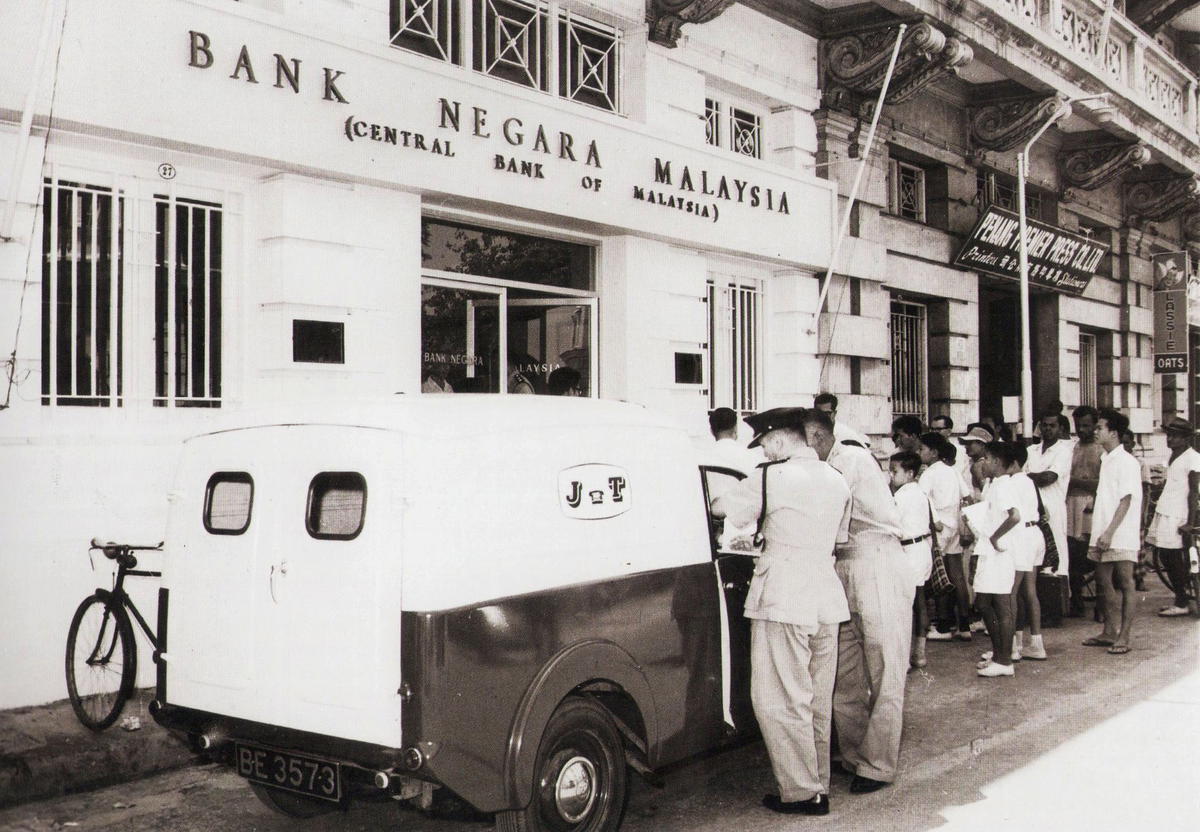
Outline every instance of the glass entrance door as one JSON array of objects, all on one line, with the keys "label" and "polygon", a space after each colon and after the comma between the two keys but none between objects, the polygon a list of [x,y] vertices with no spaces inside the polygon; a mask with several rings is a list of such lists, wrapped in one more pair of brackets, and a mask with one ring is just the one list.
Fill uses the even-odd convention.
[{"label": "glass entrance door", "polygon": [[596,300],[577,298],[527,298],[511,297],[507,299],[505,319],[510,372],[523,376],[524,382],[510,376],[509,392],[529,392],[526,383],[537,393],[547,392],[549,376],[559,367],[569,367],[580,374],[580,395],[592,396],[596,368],[595,325]]},{"label": "glass entrance door", "polygon": [[504,303],[505,289],[449,281],[427,280],[422,284],[422,393],[500,392],[504,357],[501,352],[506,321],[497,313]]}]

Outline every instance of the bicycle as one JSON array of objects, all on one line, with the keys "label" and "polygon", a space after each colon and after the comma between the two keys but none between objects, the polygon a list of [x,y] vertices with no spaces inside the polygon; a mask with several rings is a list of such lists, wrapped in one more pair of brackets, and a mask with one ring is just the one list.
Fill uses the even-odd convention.
[{"label": "bicycle", "polygon": [[68,695],[75,714],[84,726],[96,732],[102,731],[116,721],[133,692],[137,671],[137,647],[130,612],[156,651],[158,647],[157,636],[126,592],[123,584],[127,576],[160,577],[162,572],[137,569],[136,551],[161,551],[162,545],[137,545],[101,541],[94,537],[89,547],[89,560],[97,549],[117,564],[117,573],[112,591],[99,588],[79,605],[71,621],[67,639],[65,666]]}]

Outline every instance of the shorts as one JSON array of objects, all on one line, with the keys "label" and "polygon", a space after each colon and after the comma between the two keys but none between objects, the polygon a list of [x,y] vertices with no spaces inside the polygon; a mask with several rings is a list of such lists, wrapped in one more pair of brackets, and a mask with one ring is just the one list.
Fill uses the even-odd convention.
[{"label": "shorts", "polygon": [[1094,497],[1090,495],[1069,495],[1066,499],[1066,533],[1068,537],[1082,539],[1090,536]]},{"label": "shorts", "polygon": [[910,572],[914,586],[920,586],[930,579],[932,572],[932,551],[927,539],[902,547],[909,572]]},{"label": "shorts", "polygon": [[979,557],[973,582],[973,588],[976,593],[995,594],[1008,594],[1012,591],[1015,580],[1015,571],[1013,559],[1010,552],[1005,551]]},{"label": "shorts", "polygon": [[1156,512],[1153,517],[1146,533],[1146,542],[1163,549],[1182,549],[1184,545],[1183,539],[1178,526],[1186,524],[1186,520],[1165,515]]},{"label": "shorts", "polygon": [[1087,555],[1089,561],[1100,563],[1121,562],[1126,561],[1136,563],[1139,559],[1139,551],[1127,549],[1107,549],[1102,551],[1095,548],[1089,548]]}]

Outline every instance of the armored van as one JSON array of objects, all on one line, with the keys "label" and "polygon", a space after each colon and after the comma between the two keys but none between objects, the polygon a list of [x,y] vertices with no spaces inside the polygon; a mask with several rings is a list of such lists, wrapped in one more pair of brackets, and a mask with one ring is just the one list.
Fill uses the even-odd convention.
[{"label": "armored van", "polygon": [[707,492],[731,474],[702,470],[684,430],[640,407],[598,400],[455,395],[411,397],[278,415],[187,440],[172,491],[163,566],[155,718],[200,749],[235,767],[265,804],[290,815],[306,817],[369,795],[428,801],[434,787],[446,787],[506,829],[602,830],[620,826],[629,769],[646,774],[754,728],[748,701],[748,627],[741,613],[752,565],[750,555],[717,551]]}]

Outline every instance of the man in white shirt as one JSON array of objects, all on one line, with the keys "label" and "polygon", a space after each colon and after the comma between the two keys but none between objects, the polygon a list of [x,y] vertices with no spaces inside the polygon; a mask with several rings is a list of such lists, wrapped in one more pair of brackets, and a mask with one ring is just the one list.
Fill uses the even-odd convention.
[{"label": "man in white shirt", "polygon": [[765,458],[757,451],[742,445],[737,438],[737,413],[730,408],[722,407],[710,411],[708,415],[710,430],[715,440],[715,444],[708,456],[712,463],[749,475]]},{"label": "man in white shirt", "polygon": [[1174,603],[1159,610],[1158,615],[1166,617],[1185,616],[1189,613],[1188,605],[1189,561],[1185,551],[1198,518],[1198,504],[1200,500],[1200,455],[1191,445],[1195,434],[1192,424],[1181,418],[1174,418],[1164,426],[1168,447],[1171,451],[1164,484],[1147,533],[1147,540],[1155,546],[1174,588]]},{"label": "man in white shirt", "polygon": [[807,412],[803,424],[809,446],[844,476],[852,497],[848,542],[836,550],[835,568],[845,590],[851,618],[841,628],[833,708],[845,768],[854,770],[851,793],[873,792],[890,784],[896,777],[902,728],[905,686],[911,640],[911,618],[914,589],[900,542],[900,516],[886,477],[869,450],[835,442],[830,414],[816,410]]},{"label": "man in white shirt", "polygon": [[1138,461],[1121,446],[1120,433],[1129,427],[1128,417],[1113,409],[1103,408],[1098,411],[1095,439],[1103,450],[1091,527],[1092,534],[1087,557],[1096,564],[1096,578],[1099,602],[1104,619],[1103,632],[1082,642],[1087,646],[1106,646],[1111,654],[1119,655],[1130,652],[1130,633],[1137,606],[1134,573],[1140,547],[1140,526],[1142,495],[1141,469]]},{"label": "man in white shirt", "polygon": [[790,814],[823,815],[829,813],[831,712],[839,626],[849,615],[844,591],[833,566],[834,544],[846,541],[850,513],[850,493],[844,479],[805,444],[802,424],[804,412],[801,408],[777,408],[746,418],[770,461],[713,502],[713,513],[737,524],[752,524],[763,509],[763,493],[767,503],[762,529],[766,544],[757,561],[745,604],[745,616],[751,619],[751,680],[752,702],[780,792],[764,796],[763,804],[773,811]]},{"label": "man in white shirt", "polygon": [[1069,557],[1066,534],[1066,498],[1073,456],[1073,443],[1062,438],[1060,421],[1058,413],[1046,413],[1039,422],[1041,442],[1030,446],[1024,470],[1037,487],[1048,518],[1058,555],[1059,563],[1053,574],[1068,575]]},{"label": "man in white shirt", "polygon": [[869,449],[870,445],[869,439],[862,433],[851,426],[837,419],[838,399],[833,393],[823,392],[814,397],[814,408],[828,413],[834,425],[834,440],[839,443],[844,443],[848,442]]},{"label": "man in white shirt", "polygon": [[969,477],[969,460],[964,446],[958,438],[953,436],[954,421],[949,416],[940,414],[934,416],[930,421],[930,429],[942,435],[957,450],[953,468],[965,482]]}]

